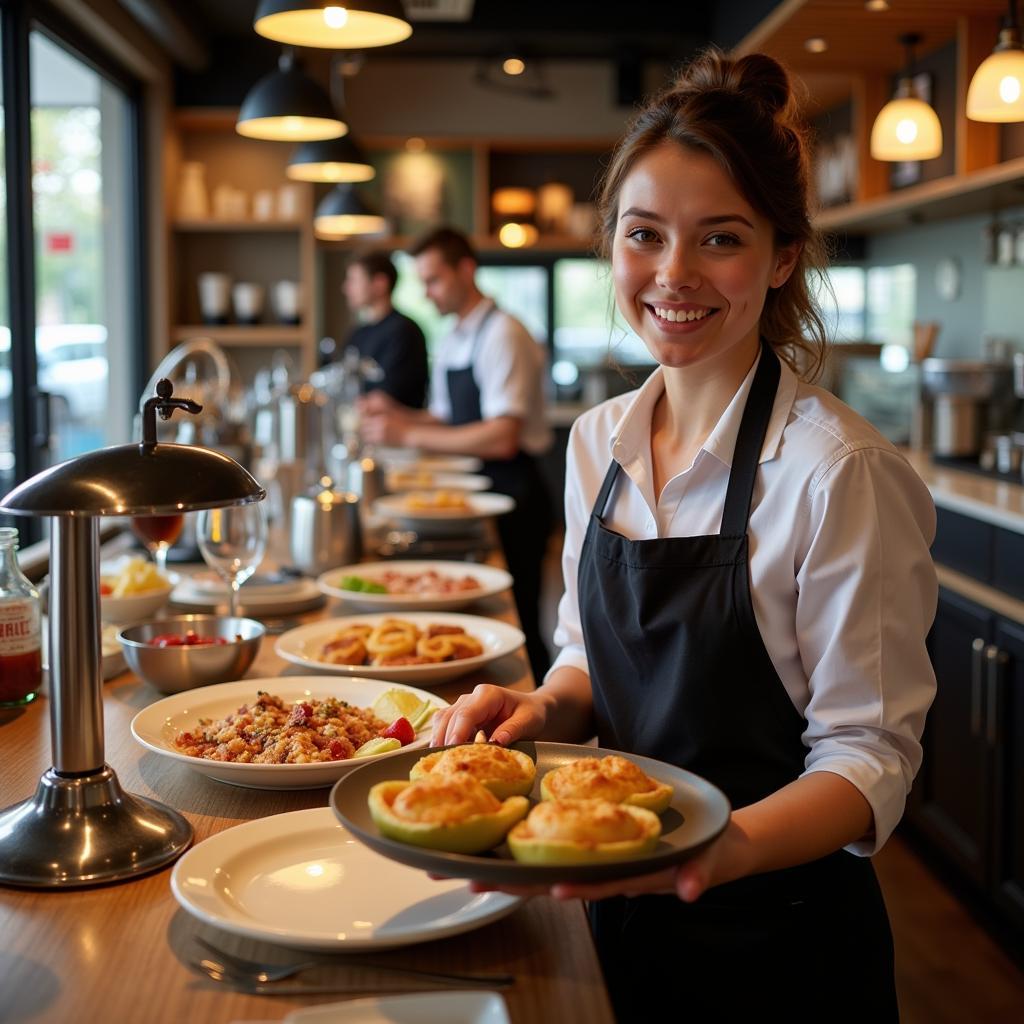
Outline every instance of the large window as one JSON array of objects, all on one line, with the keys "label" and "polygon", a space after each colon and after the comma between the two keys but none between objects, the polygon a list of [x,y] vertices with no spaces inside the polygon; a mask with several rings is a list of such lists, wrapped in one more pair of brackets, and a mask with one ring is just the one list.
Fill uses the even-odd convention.
[{"label": "large window", "polygon": [[[15,466],[12,405],[11,342],[9,312],[6,199],[7,194],[5,161],[0,160],[0,495],[6,493],[15,482]],[[3,101],[0,92],[0,154],[5,153],[6,143]],[[4,49],[0,45],[0,59]],[[0,34],[4,28],[0,24]]]}]

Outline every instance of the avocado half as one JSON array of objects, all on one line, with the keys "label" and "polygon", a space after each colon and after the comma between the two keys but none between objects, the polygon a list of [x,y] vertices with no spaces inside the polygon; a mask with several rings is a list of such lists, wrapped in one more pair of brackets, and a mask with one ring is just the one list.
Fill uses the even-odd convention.
[{"label": "avocado half", "polygon": [[[630,806],[637,807],[651,811],[656,814],[661,814],[668,808],[674,791],[672,786],[652,779],[657,783],[655,789],[645,792],[631,794],[619,802],[624,806]],[[562,798],[552,793],[548,784],[548,779],[560,769],[547,773],[541,780],[540,787],[541,799],[547,801]]]},{"label": "avocado half", "polygon": [[621,808],[635,818],[641,826],[641,834],[629,840],[610,842],[586,842],[577,840],[542,838],[532,835],[528,820],[520,822],[508,833],[507,842],[515,860],[526,864],[557,866],[606,863],[632,859],[652,852],[657,845],[661,832],[661,823],[656,814],[651,811],[622,803]]},{"label": "avocado half", "polygon": [[400,792],[413,783],[397,780],[376,783],[369,791],[368,800],[370,814],[378,829],[386,837],[418,846],[447,852],[471,854],[487,850],[501,843],[511,827],[525,816],[529,808],[529,801],[523,796],[512,796],[504,800],[499,809],[491,813],[476,814],[456,823],[421,823],[404,820],[394,814],[392,804]]},{"label": "avocado half", "polygon": [[[521,779],[489,779],[471,772],[483,785],[499,799],[503,800],[511,796],[526,796],[532,790],[536,774],[536,765],[528,755],[520,751],[508,748],[498,747],[513,757],[521,772]],[[426,755],[415,763],[410,771],[410,780],[413,781],[431,774],[440,759],[451,750],[459,748],[449,748]],[[465,744],[469,747],[478,746],[473,744]]]}]

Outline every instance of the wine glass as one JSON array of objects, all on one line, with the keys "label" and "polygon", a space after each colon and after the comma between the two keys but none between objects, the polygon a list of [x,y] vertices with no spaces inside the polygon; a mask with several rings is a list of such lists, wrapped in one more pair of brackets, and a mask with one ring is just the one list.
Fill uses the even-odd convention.
[{"label": "wine glass", "polygon": [[160,575],[166,579],[166,564],[168,551],[181,534],[184,524],[184,514],[174,514],[155,516],[137,516],[132,518],[131,523],[132,532],[146,547],[152,555]]},{"label": "wine glass", "polygon": [[205,562],[230,585],[230,613],[233,618],[238,615],[239,587],[252,576],[264,556],[267,538],[267,522],[262,504],[255,503],[199,511],[197,522],[197,542]]}]

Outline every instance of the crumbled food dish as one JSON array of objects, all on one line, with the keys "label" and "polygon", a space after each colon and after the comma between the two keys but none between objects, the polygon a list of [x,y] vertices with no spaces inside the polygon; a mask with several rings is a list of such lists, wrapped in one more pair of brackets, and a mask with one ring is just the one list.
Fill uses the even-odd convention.
[{"label": "crumbled food dish", "polygon": [[320,648],[318,660],[330,664],[387,666],[422,665],[458,660],[479,656],[483,653],[483,644],[460,627],[441,624],[430,624],[422,631],[413,623],[399,619],[384,619],[376,627],[366,624],[352,625],[337,631]]},{"label": "crumbled food dish", "polygon": [[390,726],[370,709],[354,707],[337,698],[301,701],[289,706],[279,697],[261,691],[254,702],[219,720],[201,719],[196,729],[181,732],[174,739],[175,748],[186,755],[217,761],[266,764],[298,764],[352,759],[358,748],[378,737]]}]

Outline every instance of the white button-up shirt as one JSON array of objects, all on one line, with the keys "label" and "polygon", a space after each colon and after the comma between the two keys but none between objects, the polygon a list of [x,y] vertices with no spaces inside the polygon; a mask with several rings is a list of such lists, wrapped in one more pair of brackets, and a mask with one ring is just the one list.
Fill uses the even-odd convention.
[{"label": "white button-up shirt", "polygon": [[[928,490],[904,458],[873,427],[829,393],[800,381],[785,363],[761,454],[748,527],[752,605],[764,646],[794,707],[805,719],[805,772],[830,771],[848,780],[864,795],[874,811],[874,837],[850,845],[851,852],[869,856],[882,846],[898,822],[922,755],[920,738],[936,682],[924,644],[937,604],[937,580],[929,549],[935,530],[935,509]],[[563,558],[564,592],[554,641],[562,649],[551,671],[568,664],[589,674],[578,605],[577,570],[590,513],[612,457],[622,466],[603,517],[607,527],[630,540],[719,534],[735,441],[756,366],[749,373],[690,467],[667,481],[660,496],[652,490],[651,417],[665,384],[659,367],[639,390],[610,400],[580,416],[571,432],[566,475],[566,531]]]},{"label": "white button-up shirt", "polygon": [[513,415],[521,420],[520,447],[529,454],[541,455],[551,446],[552,434],[546,420],[543,384],[544,352],[520,321],[499,309],[483,321],[495,304],[489,299],[483,299],[440,342],[434,352],[430,391],[429,411],[440,420],[451,420],[451,411],[446,371],[465,369],[472,363],[473,377],[480,392],[481,415],[484,420]]}]

